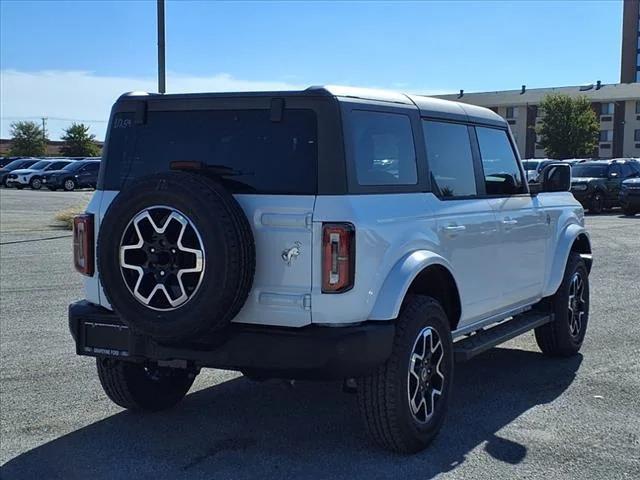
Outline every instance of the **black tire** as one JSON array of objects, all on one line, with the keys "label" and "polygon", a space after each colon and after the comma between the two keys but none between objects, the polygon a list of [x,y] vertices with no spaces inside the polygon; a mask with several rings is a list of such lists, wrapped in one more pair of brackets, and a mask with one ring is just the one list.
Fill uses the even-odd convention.
[{"label": "black tire", "polygon": [[605,198],[602,192],[597,191],[593,194],[590,200],[589,205],[589,212],[593,214],[601,214],[605,207]]},{"label": "black tire", "polygon": [[[452,339],[448,319],[441,305],[431,297],[411,295],[406,298],[396,324],[396,332],[391,357],[373,373],[358,380],[358,398],[361,415],[369,436],[379,445],[389,450],[400,453],[413,453],[423,450],[435,437],[441,428],[447,412],[454,368]],[[440,381],[439,388],[441,394],[432,406],[432,411],[429,417],[426,405],[422,419],[415,415],[410,404],[411,391],[416,391],[412,387],[417,387],[419,396],[421,383],[417,379],[422,377],[424,366],[420,371],[420,375],[412,376],[410,372],[414,348],[419,346],[418,341],[426,330],[431,328],[431,333],[435,331],[441,342],[440,361],[440,371],[444,375],[441,381],[430,373],[425,388],[435,388],[436,381]],[[439,354],[436,348],[432,358]],[[437,372],[439,368],[432,368]]]},{"label": "black tire", "polygon": [[34,190],[40,190],[42,187],[42,181],[40,177],[34,177],[30,180],[29,184],[30,188]]},{"label": "black tire", "polygon": [[[102,284],[106,295],[115,310],[132,329],[167,343],[175,343],[197,338],[202,338],[227,326],[245,302],[252,285],[255,268],[255,249],[251,228],[243,211],[232,195],[217,182],[198,175],[179,172],[170,172],[143,178],[133,182],[114,199],[103,220],[97,244],[97,260]],[[204,267],[199,282],[184,304],[172,309],[156,310],[136,299],[127,283],[120,268],[120,245],[125,231],[138,213],[157,205],[167,206],[178,211],[192,223],[201,243]]]},{"label": "black tire", "polygon": [[77,186],[76,181],[72,178],[68,178],[63,181],[63,189],[66,191],[71,191],[75,190]]},{"label": "black tire", "polygon": [[112,401],[121,407],[135,411],[159,411],[172,407],[184,398],[194,381],[198,372],[191,370],[162,367],[148,367],[142,364],[113,359],[97,358],[96,362],[99,379],[105,393]]},{"label": "black tire", "polygon": [[625,206],[624,208],[623,206],[623,212],[625,216],[634,216],[637,212],[636,210],[629,206]]},{"label": "black tire", "polygon": [[[543,301],[543,306],[555,315],[553,321],[535,329],[536,342],[543,353],[552,356],[572,356],[580,350],[586,333],[589,313],[589,291],[588,272],[584,261],[576,252],[570,252],[562,282],[556,293]],[[582,301],[578,300],[578,304],[570,304],[570,298],[572,291],[572,284],[577,274],[582,281],[584,286],[581,295]],[[579,327],[577,328],[570,312],[576,310],[581,311]]]}]

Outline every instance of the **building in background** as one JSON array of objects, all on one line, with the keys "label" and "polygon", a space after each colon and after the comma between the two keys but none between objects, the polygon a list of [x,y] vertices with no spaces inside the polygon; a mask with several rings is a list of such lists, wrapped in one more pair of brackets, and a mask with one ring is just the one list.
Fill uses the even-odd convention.
[{"label": "building in background", "polygon": [[545,95],[555,93],[567,94],[571,96],[584,95],[590,100],[593,108],[600,121],[600,131],[599,146],[592,156],[601,158],[640,157],[640,0],[624,0],[623,15],[621,64],[621,84],[602,84],[598,81],[595,85],[529,89],[524,84],[520,90],[472,93],[466,93],[462,90],[457,94],[439,96],[441,98],[473,104],[490,108],[507,120],[509,124],[523,158],[544,158],[545,152],[539,146],[535,128],[541,117],[538,106]]},{"label": "building in background", "polygon": [[541,112],[538,108],[539,103],[548,94],[566,94],[572,96],[582,95],[587,97],[600,121],[600,138],[598,151],[593,153],[594,157],[604,158],[629,157],[640,157],[640,83],[602,84],[598,82],[591,85],[532,89],[528,89],[524,86],[519,90],[472,93],[466,93],[462,91],[458,94],[440,96],[440,98],[457,101],[488,107],[506,119],[509,124],[523,158],[545,158],[545,151],[539,147],[535,127],[541,121]]},{"label": "building in background", "polygon": [[640,82],[640,0],[624,0],[623,11],[623,23],[621,65],[621,83],[625,83]]}]

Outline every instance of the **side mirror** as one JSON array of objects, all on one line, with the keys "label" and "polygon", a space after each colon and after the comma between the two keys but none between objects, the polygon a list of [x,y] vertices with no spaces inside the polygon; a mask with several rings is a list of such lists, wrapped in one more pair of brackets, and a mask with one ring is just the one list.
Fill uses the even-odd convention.
[{"label": "side mirror", "polygon": [[539,177],[539,183],[535,185],[530,185],[530,191],[535,194],[543,192],[563,192],[571,190],[571,166],[567,163],[553,163],[545,166],[542,171]]}]

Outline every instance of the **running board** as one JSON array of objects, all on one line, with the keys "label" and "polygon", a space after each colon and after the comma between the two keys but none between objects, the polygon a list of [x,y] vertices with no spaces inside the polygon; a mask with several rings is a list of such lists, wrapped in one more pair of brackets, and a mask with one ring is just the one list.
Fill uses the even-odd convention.
[{"label": "running board", "polygon": [[530,311],[518,315],[493,327],[481,330],[464,338],[454,343],[454,350],[455,360],[460,362],[468,360],[473,357],[528,331],[550,322],[553,320],[553,315],[547,313],[534,311]]}]

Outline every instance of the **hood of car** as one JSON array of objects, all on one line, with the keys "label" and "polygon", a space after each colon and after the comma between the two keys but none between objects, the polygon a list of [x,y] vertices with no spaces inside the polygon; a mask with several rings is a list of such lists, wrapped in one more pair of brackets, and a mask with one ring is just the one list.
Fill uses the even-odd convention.
[{"label": "hood of car", "polygon": [[12,174],[16,174],[21,175],[29,174],[42,171],[43,170],[25,169],[19,169],[11,171]]},{"label": "hood of car", "polygon": [[70,171],[59,169],[61,170],[51,170],[46,172],[45,175],[45,176],[49,176],[62,175],[68,173],[69,173],[74,176],[75,172],[68,172]]}]

